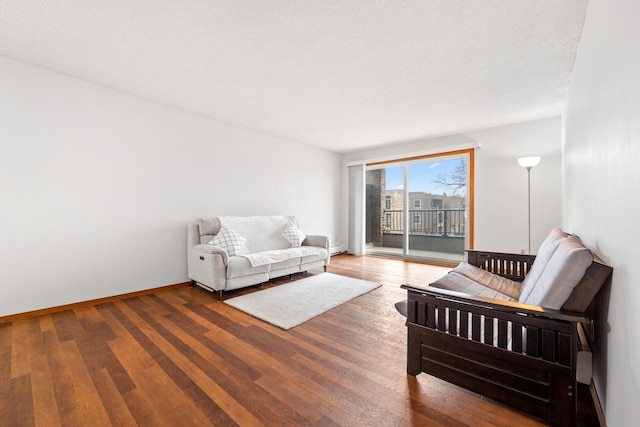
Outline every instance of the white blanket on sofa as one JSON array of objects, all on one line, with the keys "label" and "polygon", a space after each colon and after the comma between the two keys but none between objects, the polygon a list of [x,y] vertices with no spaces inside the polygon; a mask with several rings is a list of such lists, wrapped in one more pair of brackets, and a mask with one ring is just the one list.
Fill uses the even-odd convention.
[{"label": "white blanket on sofa", "polygon": [[290,248],[291,243],[282,234],[286,227],[290,223],[297,224],[295,217],[283,216],[220,216],[220,223],[232,229],[246,239],[243,252],[254,254]]},{"label": "white blanket on sofa", "polygon": [[302,246],[300,247],[274,250],[245,254],[236,254],[247,259],[248,259],[252,266],[253,267],[269,264],[273,264],[295,258],[299,258],[311,255],[322,255],[322,249],[318,247],[308,246]]}]

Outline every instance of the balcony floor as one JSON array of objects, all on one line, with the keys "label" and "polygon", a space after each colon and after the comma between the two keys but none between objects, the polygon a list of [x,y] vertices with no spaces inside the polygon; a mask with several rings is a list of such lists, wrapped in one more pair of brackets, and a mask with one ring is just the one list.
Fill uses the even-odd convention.
[{"label": "balcony floor", "polygon": [[[466,259],[464,253],[456,254],[432,251],[416,250],[408,250],[407,258],[444,263],[457,264]],[[367,244],[365,249],[367,254],[374,255],[381,255],[402,257],[403,253],[402,248],[396,248],[376,246]]]}]

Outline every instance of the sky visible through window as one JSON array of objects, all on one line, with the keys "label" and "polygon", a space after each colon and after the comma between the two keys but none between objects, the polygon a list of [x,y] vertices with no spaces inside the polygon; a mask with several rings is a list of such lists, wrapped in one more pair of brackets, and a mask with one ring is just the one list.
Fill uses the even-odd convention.
[{"label": "sky visible through window", "polygon": [[[460,163],[460,159],[452,159],[450,160],[445,160],[409,165],[409,192],[422,192],[434,194],[440,194],[447,192],[447,188],[433,182],[438,175],[443,173],[450,174],[454,172],[456,165]],[[403,166],[394,167],[386,168],[386,190],[398,190],[403,188]]]}]

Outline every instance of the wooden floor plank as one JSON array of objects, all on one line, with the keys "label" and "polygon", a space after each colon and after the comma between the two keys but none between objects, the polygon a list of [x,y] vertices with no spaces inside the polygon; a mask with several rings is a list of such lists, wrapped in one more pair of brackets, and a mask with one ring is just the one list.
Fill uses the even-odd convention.
[{"label": "wooden floor plank", "polygon": [[[6,345],[4,346],[0,346],[0,425],[8,425],[7,415],[9,410],[9,406],[13,397],[10,392],[11,370],[11,345]],[[2,330],[1,326],[0,330]]]},{"label": "wooden floor plank", "polygon": [[[240,425],[261,425],[257,418],[233,397],[233,391],[229,379],[216,367],[215,358],[206,358],[212,354],[202,348],[197,342],[190,340],[188,335],[177,336],[169,330],[171,323],[162,320],[165,316],[164,312],[156,312],[154,317],[145,311],[145,307],[150,308],[152,304],[141,306],[138,300],[126,300],[127,305],[121,307],[122,312],[133,320],[141,327],[142,332],[146,335],[157,345],[160,350],[174,361],[197,388],[205,392],[207,396],[215,396],[214,402],[226,414]],[[268,412],[273,405],[264,406],[267,402],[261,402],[257,396],[250,396],[256,399],[253,406],[262,415]],[[198,353],[197,348],[203,351],[205,355]],[[262,409],[258,404],[264,404]],[[221,383],[220,387],[216,382]]]},{"label": "wooden floor plank", "polygon": [[[213,397],[206,394],[197,384],[194,380],[190,378],[172,357],[164,351],[161,346],[168,349],[156,334],[152,334],[147,323],[136,317],[130,312],[125,303],[120,303],[113,306],[112,311],[133,337],[153,360],[159,369],[163,372],[162,378],[167,377],[166,381],[157,383],[161,391],[163,386],[170,387],[177,386],[177,394],[173,394],[174,400],[183,395],[187,396],[189,400],[195,404],[199,411],[203,414],[215,425],[236,425],[233,421],[219,406]],[[183,411],[182,416],[188,419],[195,415],[188,411]],[[166,401],[163,406],[173,406],[174,401]],[[155,343],[147,333],[156,338]],[[177,415],[181,412],[173,412]],[[171,355],[175,357],[172,350]],[[127,312],[131,317],[127,316]]]},{"label": "wooden floor plank", "polygon": [[53,330],[55,327],[53,323],[53,320],[50,314],[45,314],[47,315],[42,315],[37,317],[38,321],[39,321],[41,333],[42,332],[50,330]]},{"label": "wooden floor plank", "polygon": [[14,331],[13,322],[4,322],[0,323],[0,349],[11,345],[11,338]]},{"label": "wooden floor plank", "polygon": [[109,418],[103,405],[96,405],[95,403],[100,401],[100,397],[81,355],[78,349],[76,341],[69,341],[61,343],[61,349],[66,359],[66,363],[69,369],[69,374],[73,382],[74,396],[74,410],[85,425],[110,425]]},{"label": "wooden floor plank", "polygon": [[[136,389],[127,392],[124,396],[126,402],[138,425],[152,425],[181,426],[194,425],[205,426],[226,425],[218,424],[219,420],[217,417],[212,417],[210,422],[205,412],[199,410],[187,396],[188,392],[172,382],[166,372],[159,366],[155,366],[132,376],[138,385]],[[231,422],[227,425],[236,425]]]},{"label": "wooden floor plank", "polygon": [[[67,306],[61,311],[0,323],[0,425],[75,426],[102,425],[203,426],[252,425],[279,426],[541,426],[541,421],[424,373],[414,377],[406,374],[406,320],[396,312],[393,304],[407,296],[399,286],[404,283],[427,284],[450,269],[380,257],[333,256],[328,272],[381,283],[379,288],[339,306],[286,332],[218,301],[215,295],[199,287],[177,286],[90,305]],[[310,276],[312,272],[273,280],[266,284],[226,293],[225,298],[255,292]],[[582,420],[581,426],[598,425]]]},{"label": "wooden floor plank", "polygon": [[137,425],[136,421],[124,400],[123,395],[114,382],[112,377],[109,373],[106,368],[102,368],[92,373],[92,378],[96,388],[99,392],[101,404],[103,405],[112,425],[125,427]]},{"label": "wooden floor plank", "polygon": [[65,353],[67,349],[61,345],[55,332],[50,330],[43,333],[43,339],[55,395],[59,418],[62,425],[82,425],[85,421],[85,414],[79,411],[82,410],[77,403],[82,399],[74,385],[74,379],[71,371],[72,367],[68,362],[69,359]]},{"label": "wooden floor plank", "polygon": [[14,321],[13,334],[11,344],[11,378],[16,378],[29,374],[29,345],[30,330],[32,326],[31,319],[20,319]]},{"label": "wooden floor plank", "polygon": [[34,418],[36,426],[50,427],[61,426],[60,422],[53,383],[47,358],[48,357],[43,354],[30,357],[30,368],[32,379],[32,391]]},{"label": "wooden floor plank", "polygon": [[7,419],[9,425],[24,426],[24,427],[35,426],[35,421],[33,404],[31,376],[28,374],[12,378],[9,384],[9,394],[16,397],[11,404],[6,407],[7,413]]},{"label": "wooden floor plank", "polygon": [[[155,367],[153,360],[144,350],[134,338],[129,336],[124,336],[116,340],[110,341],[109,346],[114,354],[129,374],[131,379],[136,387],[121,394],[123,401],[132,417],[138,425],[151,425],[161,419],[167,407],[159,404],[161,399],[149,398],[157,392],[153,388],[146,390],[146,377],[150,375]],[[165,387],[159,390],[164,393]]]}]

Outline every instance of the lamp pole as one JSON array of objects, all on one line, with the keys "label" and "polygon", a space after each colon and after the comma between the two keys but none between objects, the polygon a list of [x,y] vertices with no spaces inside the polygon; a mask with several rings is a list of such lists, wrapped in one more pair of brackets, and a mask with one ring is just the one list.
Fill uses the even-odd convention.
[{"label": "lamp pole", "polygon": [[529,166],[525,168],[527,169],[528,184],[528,189],[527,191],[528,195],[528,254],[531,254],[531,202],[530,181],[530,173],[533,166]]},{"label": "lamp pole", "polygon": [[523,167],[527,169],[528,185],[527,184],[528,204],[528,253],[531,254],[531,200],[530,181],[530,177],[531,169],[539,163],[541,158],[538,156],[531,157],[524,157],[518,159],[518,163]]}]

